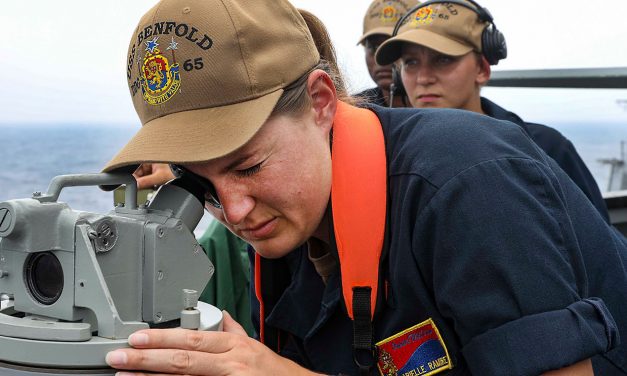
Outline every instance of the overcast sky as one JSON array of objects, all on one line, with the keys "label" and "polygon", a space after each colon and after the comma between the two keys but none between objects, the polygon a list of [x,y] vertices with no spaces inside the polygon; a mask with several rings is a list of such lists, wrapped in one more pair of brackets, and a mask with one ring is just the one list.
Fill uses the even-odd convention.
[{"label": "overcast sky", "polygon": [[[153,0],[116,0],[102,1],[80,0],[23,0],[17,1],[3,0],[0,12],[0,28],[3,38],[0,54],[0,80],[2,84],[0,92],[1,123],[83,123],[116,124],[138,126],[138,119],[131,104],[124,73],[128,42],[139,18],[157,1]],[[494,70],[517,69],[604,67],[627,67],[627,0],[608,0],[601,2],[578,0],[482,0],[481,4],[490,10],[498,27],[506,37],[509,55]],[[627,122],[627,113],[616,102],[627,97],[627,90],[516,90],[487,88],[485,95],[530,120],[551,120],[557,117]],[[340,64],[354,92],[373,85],[365,68],[362,48],[355,44],[361,34],[363,17],[370,0],[292,0],[293,4],[311,11],[325,22],[336,45]]]}]

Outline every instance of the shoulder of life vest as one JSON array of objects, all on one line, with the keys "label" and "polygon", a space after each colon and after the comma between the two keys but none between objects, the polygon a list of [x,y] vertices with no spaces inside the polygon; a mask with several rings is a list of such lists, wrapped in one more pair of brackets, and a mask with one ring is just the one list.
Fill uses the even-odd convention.
[{"label": "shoulder of life vest", "polygon": [[[333,227],[341,272],[343,298],[349,316],[354,323],[355,327],[368,326],[367,330],[355,330],[354,341],[355,346],[369,351],[373,348],[372,343],[371,323],[374,317],[379,290],[379,265],[384,244],[387,201],[387,168],[384,139],[380,121],[372,111],[355,107],[339,101],[333,125],[331,202],[333,219]],[[262,286],[264,280],[262,266],[265,260],[256,254],[255,265],[255,284],[256,296],[260,303],[260,340],[266,344],[264,297],[266,286]]]},{"label": "shoulder of life vest", "polygon": [[333,127],[332,166],[332,188],[331,197],[333,212],[333,224],[341,271],[343,296],[350,319],[354,319],[353,300],[355,288],[362,287],[371,289],[370,300],[370,320],[374,317],[379,277],[379,264],[384,242],[387,199],[387,170],[384,137],[379,119],[372,111],[351,106],[339,101]]}]

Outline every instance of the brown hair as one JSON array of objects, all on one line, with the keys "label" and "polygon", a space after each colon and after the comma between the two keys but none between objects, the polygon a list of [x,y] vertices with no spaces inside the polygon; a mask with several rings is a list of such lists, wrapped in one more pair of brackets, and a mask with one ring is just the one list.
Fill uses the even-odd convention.
[{"label": "brown hair", "polygon": [[354,103],[354,101],[348,93],[342,76],[338,67],[335,49],[325,26],[320,19],[313,14],[300,8],[299,12],[305,21],[308,27],[320,56],[320,62],[297,80],[286,87],[284,92],[278,101],[270,116],[281,114],[300,114],[310,107],[310,97],[306,95],[307,81],[310,73],[314,70],[319,69],[325,71],[330,77],[336,89],[338,99],[350,103]]}]

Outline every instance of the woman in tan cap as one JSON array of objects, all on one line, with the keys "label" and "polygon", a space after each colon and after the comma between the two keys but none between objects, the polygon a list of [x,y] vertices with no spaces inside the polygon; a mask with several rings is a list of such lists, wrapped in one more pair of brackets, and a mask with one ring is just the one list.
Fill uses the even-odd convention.
[{"label": "woman in tan cap", "polygon": [[545,125],[525,122],[517,115],[504,109],[481,95],[481,89],[488,82],[491,72],[490,65],[496,64],[507,55],[504,37],[493,23],[490,13],[476,3],[457,4],[438,1],[430,1],[414,8],[397,27],[395,36],[385,42],[377,52],[376,57],[379,64],[390,64],[395,61],[399,62],[395,85],[402,88],[407,101],[415,108],[456,108],[472,111],[517,124],[551,157],[555,160],[586,195],[608,223],[609,215],[596,181],[577,152],[573,144],[558,131]]},{"label": "woman in tan cap", "polygon": [[142,162],[172,163],[182,176],[203,187],[205,208],[230,230],[254,247],[251,269],[255,277],[253,313],[258,339],[249,338],[238,324],[225,314],[224,332],[199,332],[180,329],[141,330],[128,337],[131,347],[107,354],[107,363],[117,369],[192,375],[265,375],[350,374],[422,375],[440,373],[454,375],[536,375],[556,369],[554,375],[590,375],[593,364],[606,375],[625,374],[626,346],[618,344],[618,332],[627,336],[627,277],[624,272],[626,247],[569,178],[513,124],[457,110],[360,109],[341,97],[339,77],[316,48],[309,29],[300,14],[286,0],[163,0],[142,18],[131,40],[126,74],[133,102],[144,126],[106,167],[105,171],[132,171]]},{"label": "woman in tan cap", "polygon": [[376,87],[367,89],[355,95],[369,102],[382,106],[390,106],[390,100],[394,101],[392,107],[410,107],[411,105],[406,101],[406,97],[397,93],[391,94],[392,91],[397,91],[392,86],[392,64],[380,65],[375,62],[375,53],[379,46],[386,40],[391,37],[396,23],[400,18],[419,2],[415,0],[408,1],[404,0],[374,0],[370,5],[364,17],[363,24],[363,33],[358,42],[364,47],[366,65],[371,79],[376,83]]}]

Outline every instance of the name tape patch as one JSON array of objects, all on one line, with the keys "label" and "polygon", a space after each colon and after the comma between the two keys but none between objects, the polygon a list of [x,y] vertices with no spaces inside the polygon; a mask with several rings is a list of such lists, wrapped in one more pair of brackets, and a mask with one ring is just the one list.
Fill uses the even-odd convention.
[{"label": "name tape patch", "polygon": [[429,319],[377,343],[378,353],[378,367],[382,376],[415,376],[420,375],[425,376],[432,375],[453,368],[447,349],[437,328],[432,319]]}]

